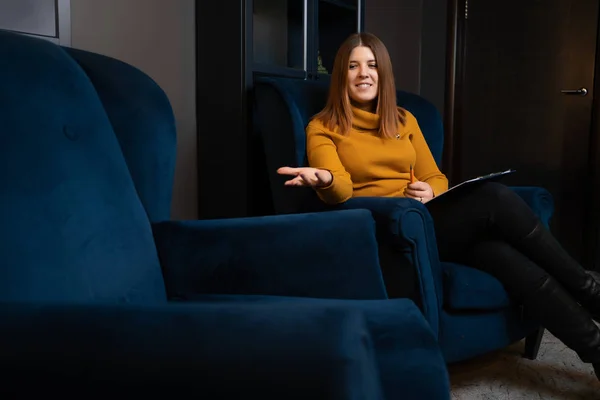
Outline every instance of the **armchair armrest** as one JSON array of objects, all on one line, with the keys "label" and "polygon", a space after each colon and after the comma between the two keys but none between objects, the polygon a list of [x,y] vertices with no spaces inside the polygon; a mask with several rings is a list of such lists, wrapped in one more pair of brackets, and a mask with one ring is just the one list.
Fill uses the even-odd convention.
[{"label": "armchair armrest", "polygon": [[92,389],[95,397],[149,394],[188,395],[190,390],[205,398],[231,398],[258,397],[273,399],[292,398],[357,398],[382,399],[382,391],[372,342],[364,315],[357,309],[318,302],[307,304],[299,302],[295,304],[192,304],[178,303],[152,307],[125,305],[62,305],[4,304],[0,307],[0,339],[1,347],[0,368],[3,373],[2,394],[18,393],[18,397],[26,397],[27,392],[43,389],[47,394],[58,393],[69,398],[82,394],[81,390]]},{"label": "armchair armrest", "polygon": [[511,186],[509,187],[525,200],[525,201],[536,214],[540,218],[541,222],[548,226],[554,211],[554,203],[553,198],[550,192],[542,187],[520,186]]},{"label": "armchair armrest", "polygon": [[416,270],[421,298],[421,308],[433,331],[437,335],[439,331],[439,310],[442,306],[443,294],[443,286],[441,265],[438,253],[432,218],[424,205],[417,201],[405,198],[365,197],[357,197],[335,207],[339,209],[365,209],[370,210],[376,222],[378,239],[383,243],[388,242],[404,253]]},{"label": "armchair armrest", "polygon": [[348,210],[332,212],[200,221],[162,222],[153,225],[155,239],[169,296],[186,299],[199,294],[256,294],[327,298],[362,299],[383,299],[387,297],[379,264],[374,224],[371,214],[365,210]]}]

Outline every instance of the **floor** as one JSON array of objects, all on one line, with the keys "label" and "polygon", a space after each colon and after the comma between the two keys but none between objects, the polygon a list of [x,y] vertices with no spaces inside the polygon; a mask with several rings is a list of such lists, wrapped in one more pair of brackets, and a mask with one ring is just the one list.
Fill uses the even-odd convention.
[{"label": "floor", "polygon": [[504,350],[449,367],[453,400],[481,399],[490,400],[529,400],[533,399],[564,400],[600,400],[600,383],[594,374],[591,365],[582,363],[575,353],[566,347],[557,339],[546,331],[536,360],[529,360],[522,357],[524,343],[520,342]]}]

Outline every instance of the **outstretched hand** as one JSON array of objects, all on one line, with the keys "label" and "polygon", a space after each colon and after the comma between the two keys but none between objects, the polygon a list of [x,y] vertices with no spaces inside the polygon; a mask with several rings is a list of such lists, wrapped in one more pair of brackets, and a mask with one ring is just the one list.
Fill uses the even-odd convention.
[{"label": "outstretched hand", "polygon": [[277,170],[277,174],[292,176],[295,177],[285,182],[285,186],[306,186],[315,188],[320,187],[324,187],[330,185],[333,179],[332,174],[327,170],[308,167],[293,168],[291,167],[282,167]]},{"label": "outstretched hand", "polygon": [[416,181],[416,182],[408,184],[405,190],[405,196],[411,198],[415,199],[423,203],[426,203],[431,200],[434,196],[433,190],[429,184],[425,182],[421,181]]}]

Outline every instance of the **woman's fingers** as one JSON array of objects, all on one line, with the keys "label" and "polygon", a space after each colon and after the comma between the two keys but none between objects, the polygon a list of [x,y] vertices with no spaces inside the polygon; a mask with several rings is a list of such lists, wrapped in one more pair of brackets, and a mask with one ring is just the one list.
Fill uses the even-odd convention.
[{"label": "woman's fingers", "polygon": [[290,185],[301,186],[318,186],[320,183],[320,181],[316,175],[312,175],[308,173],[301,172],[297,177],[289,181]]},{"label": "woman's fingers", "polygon": [[318,181],[318,184],[323,185],[327,185],[331,184],[333,178],[330,172],[325,170],[317,170],[316,172],[315,170],[315,175]]},{"label": "woman's fingers", "polygon": [[408,184],[405,190],[405,195],[412,198],[419,199],[419,200],[423,198],[428,199],[433,197],[433,191],[428,183],[421,181],[419,181],[414,183]]},{"label": "woman's fingers", "polygon": [[302,170],[302,168],[282,167],[281,167],[277,169],[277,173],[281,174],[282,175],[288,175],[297,176]]},{"label": "woman's fingers", "polygon": [[331,181],[328,171],[322,171],[312,168],[303,168],[281,167],[277,169],[277,173],[281,175],[287,175],[296,177],[285,182],[285,185],[290,186],[321,186]]},{"label": "woman's fingers", "polygon": [[305,182],[304,181],[301,176],[298,176],[294,178],[285,182],[284,184],[287,186],[306,186]]},{"label": "woman's fingers", "polygon": [[430,186],[426,182],[422,181],[416,181],[418,182],[410,183],[407,186],[407,190],[409,189],[417,191],[426,191],[428,190]]},{"label": "woman's fingers", "polygon": [[314,184],[314,180],[310,178],[311,177],[304,173],[300,173],[299,178],[301,178],[303,182],[307,185],[312,185]]},{"label": "woman's fingers", "polygon": [[304,186],[306,185],[303,179],[300,175],[303,169],[299,168],[285,167],[281,167],[277,169],[277,173],[281,175],[285,175],[294,176],[294,178],[284,182],[284,186]]},{"label": "woman's fingers", "polygon": [[406,195],[412,197],[418,198],[419,197],[423,197],[427,196],[427,191],[417,190],[409,189],[407,188],[405,192]]},{"label": "woman's fingers", "polygon": [[319,186],[323,186],[324,182],[320,176],[315,171],[314,175],[310,174],[303,173],[300,175],[307,185],[308,186],[318,187]]}]

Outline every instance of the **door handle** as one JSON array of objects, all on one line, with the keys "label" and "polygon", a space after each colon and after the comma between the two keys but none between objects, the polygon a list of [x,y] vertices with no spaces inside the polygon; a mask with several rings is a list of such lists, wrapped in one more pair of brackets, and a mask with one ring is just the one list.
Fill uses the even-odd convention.
[{"label": "door handle", "polygon": [[561,90],[561,93],[571,95],[578,95],[583,96],[587,95],[588,91],[586,88],[582,88],[578,89],[575,89],[571,90],[565,89]]}]

